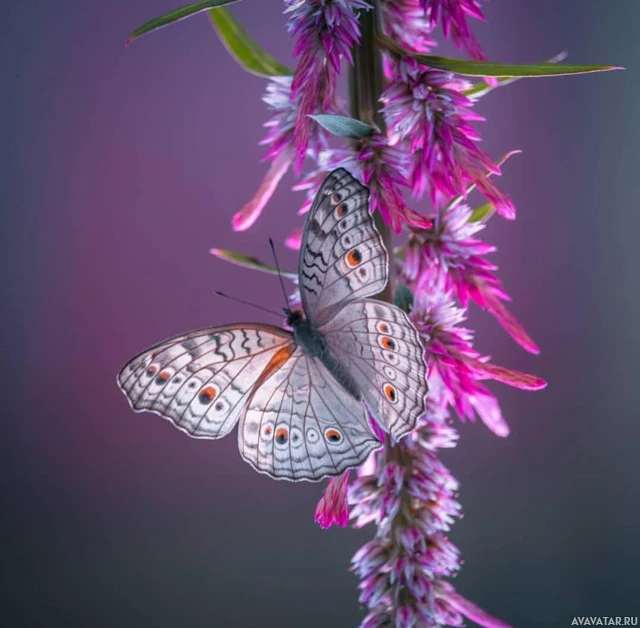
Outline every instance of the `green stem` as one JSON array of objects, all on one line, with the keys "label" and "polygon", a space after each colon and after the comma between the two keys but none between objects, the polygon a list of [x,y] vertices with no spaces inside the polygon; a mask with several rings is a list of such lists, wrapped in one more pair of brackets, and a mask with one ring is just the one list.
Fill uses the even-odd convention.
[{"label": "green stem", "polygon": [[[354,63],[349,76],[350,107],[352,117],[378,128],[381,133],[385,133],[384,119],[381,114],[379,101],[383,88],[382,56],[376,41],[380,13],[379,0],[373,0],[371,10],[361,11],[360,16],[361,38],[360,45],[354,49]],[[376,297],[381,300],[392,303],[395,289],[395,266],[392,259],[393,247],[392,231],[378,212],[374,216],[374,221],[381,235],[389,256],[389,279],[385,289]]]}]

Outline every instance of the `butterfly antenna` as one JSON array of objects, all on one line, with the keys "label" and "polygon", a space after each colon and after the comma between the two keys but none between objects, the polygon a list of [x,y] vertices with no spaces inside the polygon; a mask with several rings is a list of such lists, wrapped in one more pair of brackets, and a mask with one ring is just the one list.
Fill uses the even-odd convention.
[{"label": "butterfly antenna", "polygon": [[269,243],[271,247],[274,260],[278,274],[282,290],[285,300],[287,304],[287,311],[290,312],[292,308],[285,288],[283,279],[281,271],[277,257],[275,247],[273,240],[269,237]]},{"label": "butterfly antenna", "polygon": [[256,308],[269,313],[277,316],[282,318],[282,313],[277,312],[256,304],[228,295],[220,291],[215,290],[215,294],[233,301]]}]

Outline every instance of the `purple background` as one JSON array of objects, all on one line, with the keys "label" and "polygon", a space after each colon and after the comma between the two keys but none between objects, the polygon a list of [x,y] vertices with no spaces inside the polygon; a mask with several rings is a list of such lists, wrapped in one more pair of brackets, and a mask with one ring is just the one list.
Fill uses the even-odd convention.
[{"label": "purple background", "polygon": [[[5,512],[1,521],[4,623],[13,626],[348,626],[358,623],[357,580],[346,570],[352,554],[373,530],[318,530],[312,518],[321,485],[279,483],[254,473],[239,457],[234,436],[218,442],[192,441],[154,415],[134,415],[114,383],[117,370],[130,356],[152,343],[189,328],[249,319],[271,321],[268,315],[213,297],[216,287],[275,309],[283,306],[276,279],[227,265],[206,253],[211,246],[225,246],[268,258],[267,236],[279,241],[300,221],[294,212],[302,198],[282,186],[256,226],[249,233],[232,233],[229,218],[247,199],[262,176],[263,79],[243,74],[223,49],[202,15],[124,47],[125,36],[140,23],[179,4],[171,0],[117,0],[107,3],[38,0],[4,6],[0,61],[2,72],[2,169],[3,395],[2,478]],[[495,386],[513,435],[499,440],[481,425],[462,425],[460,446],[444,458],[460,481],[465,518],[451,532],[467,561],[455,584],[460,592],[516,626],[567,626],[575,615],[637,615],[639,494],[638,278],[637,119],[640,90],[637,37],[640,4],[633,1],[540,0],[534,3],[494,0],[486,5],[487,24],[473,26],[492,60],[539,61],[567,48],[576,63],[616,63],[630,68],[623,73],[521,81],[482,100],[484,149],[496,157],[515,147],[525,151],[506,165],[500,185],[513,196],[519,213],[515,224],[492,218],[484,237],[499,246],[497,261],[516,313],[543,349],[538,359],[519,349],[487,313],[471,310],[479,348],[500,364],[539,374],[549,381],[548,390],[532,394]],[[287,62],[291,51],[279,2],[244,1],[232,10],[269,51]],[[296,255],[281,248],[283,266],[294,267]]]}]

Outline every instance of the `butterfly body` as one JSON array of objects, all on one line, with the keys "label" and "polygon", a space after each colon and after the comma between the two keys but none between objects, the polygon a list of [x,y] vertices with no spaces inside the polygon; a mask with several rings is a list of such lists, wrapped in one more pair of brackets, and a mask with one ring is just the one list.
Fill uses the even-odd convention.
[{"label": "butterfly body", "polygon": [[279,479],[317,480],[362,463],[381,444],[370,425],[370,417],[396,440],[411,431],[425,409],[426,369],[420,337],[404,312],[393,305],[367,298],[383,290],[388,277],[388,256],[368,210],[368,190],[342,168],[328,174],[306,219],[300,254],[299,281],[302,311],[285,309],[289,331],[264,324],[229,325],[198,330],[164,341],[133,358],[120,372],[117,382],[135,411],[157,412],[189,435],[199,438],[219,438],[227,434],[239,423],[238,444],[242,457],[259,471]]},{"label": "butterfly body", "polygon": [[287,324],[292,327],[295,343],[310,357],[318,358],[341,386],[358,401],[362,400],[362,395],[357,384],[346,368],[332,355],[322,332],[314,326],[312,322],[305,318],[301,312],[297,311],[288,311]]}]

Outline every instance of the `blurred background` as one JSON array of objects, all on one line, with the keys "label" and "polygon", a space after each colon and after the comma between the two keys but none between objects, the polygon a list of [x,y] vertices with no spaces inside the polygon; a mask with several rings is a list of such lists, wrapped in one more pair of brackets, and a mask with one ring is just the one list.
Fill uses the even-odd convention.
[{"label": "blurred background", "polygon": [[[292,177],[286,179],[255,228],[242,234],[231,232],[230,217],[246,201],[265,172],[261,148],[264,80],[245,74],[225,52],[203,15],[124,46],[128,33],[143,22],[180,4],[174,0],[114,0],[108,3],[40,0],[7,4],[0,32],[1,128],[3,424],[0,461],[3,490],[1,615],[6,626],[355,626],[363,616],[348,560],[374,530],[319,530],[312,515],[323,485],[279,483],[257,474],[240,459],[234,435],[219,442],[193,441],[154,415],[132,413],[114,380],[124,361],[152,343],[190,328],[243,320],[273,321],[266,314],[214,298],[216,288],[275,309],[283,306],[277,280],[213,259],[207,249],[220,245],[268,258],[268,236],[280,242],[299,221],[295,213],[302,197],[289,191]],[[640,213],[637,204],[640,78],[637,33],[640,3],[630,0],[539,0],[535,2],[493,0],[485,5],[487,23],[472,26],[491,60],[533,63],[568,49],[569,62],[623,64],[627,72],[521,81],[481,100],[483,146],[494,158],[515,147],[525,152],[507,164],[500,183],[519,208],[515,224],[493,217],[483,237],[500,248],[495,258],[517,315],[543,350],[538,358],[521,351],[487,313],[472,308],[470,325],[477,330],[476,346],[499,364],[542,375],[550,385],[536,394],[495,386],[513,434],[501,441],[480,424],[462,424],[460,446],[443,457],[460,481],[464,516],[450,534],[466,560],[455,587],[464,595],[516,627],[568,626],[574,616],[637,616],[640,548],[638,329]],[[288,63],[291,51],[280,1],[244,0],[231,10],[273,55]],[[294,268],[297,254],[280,247],[283,266]]]}]

